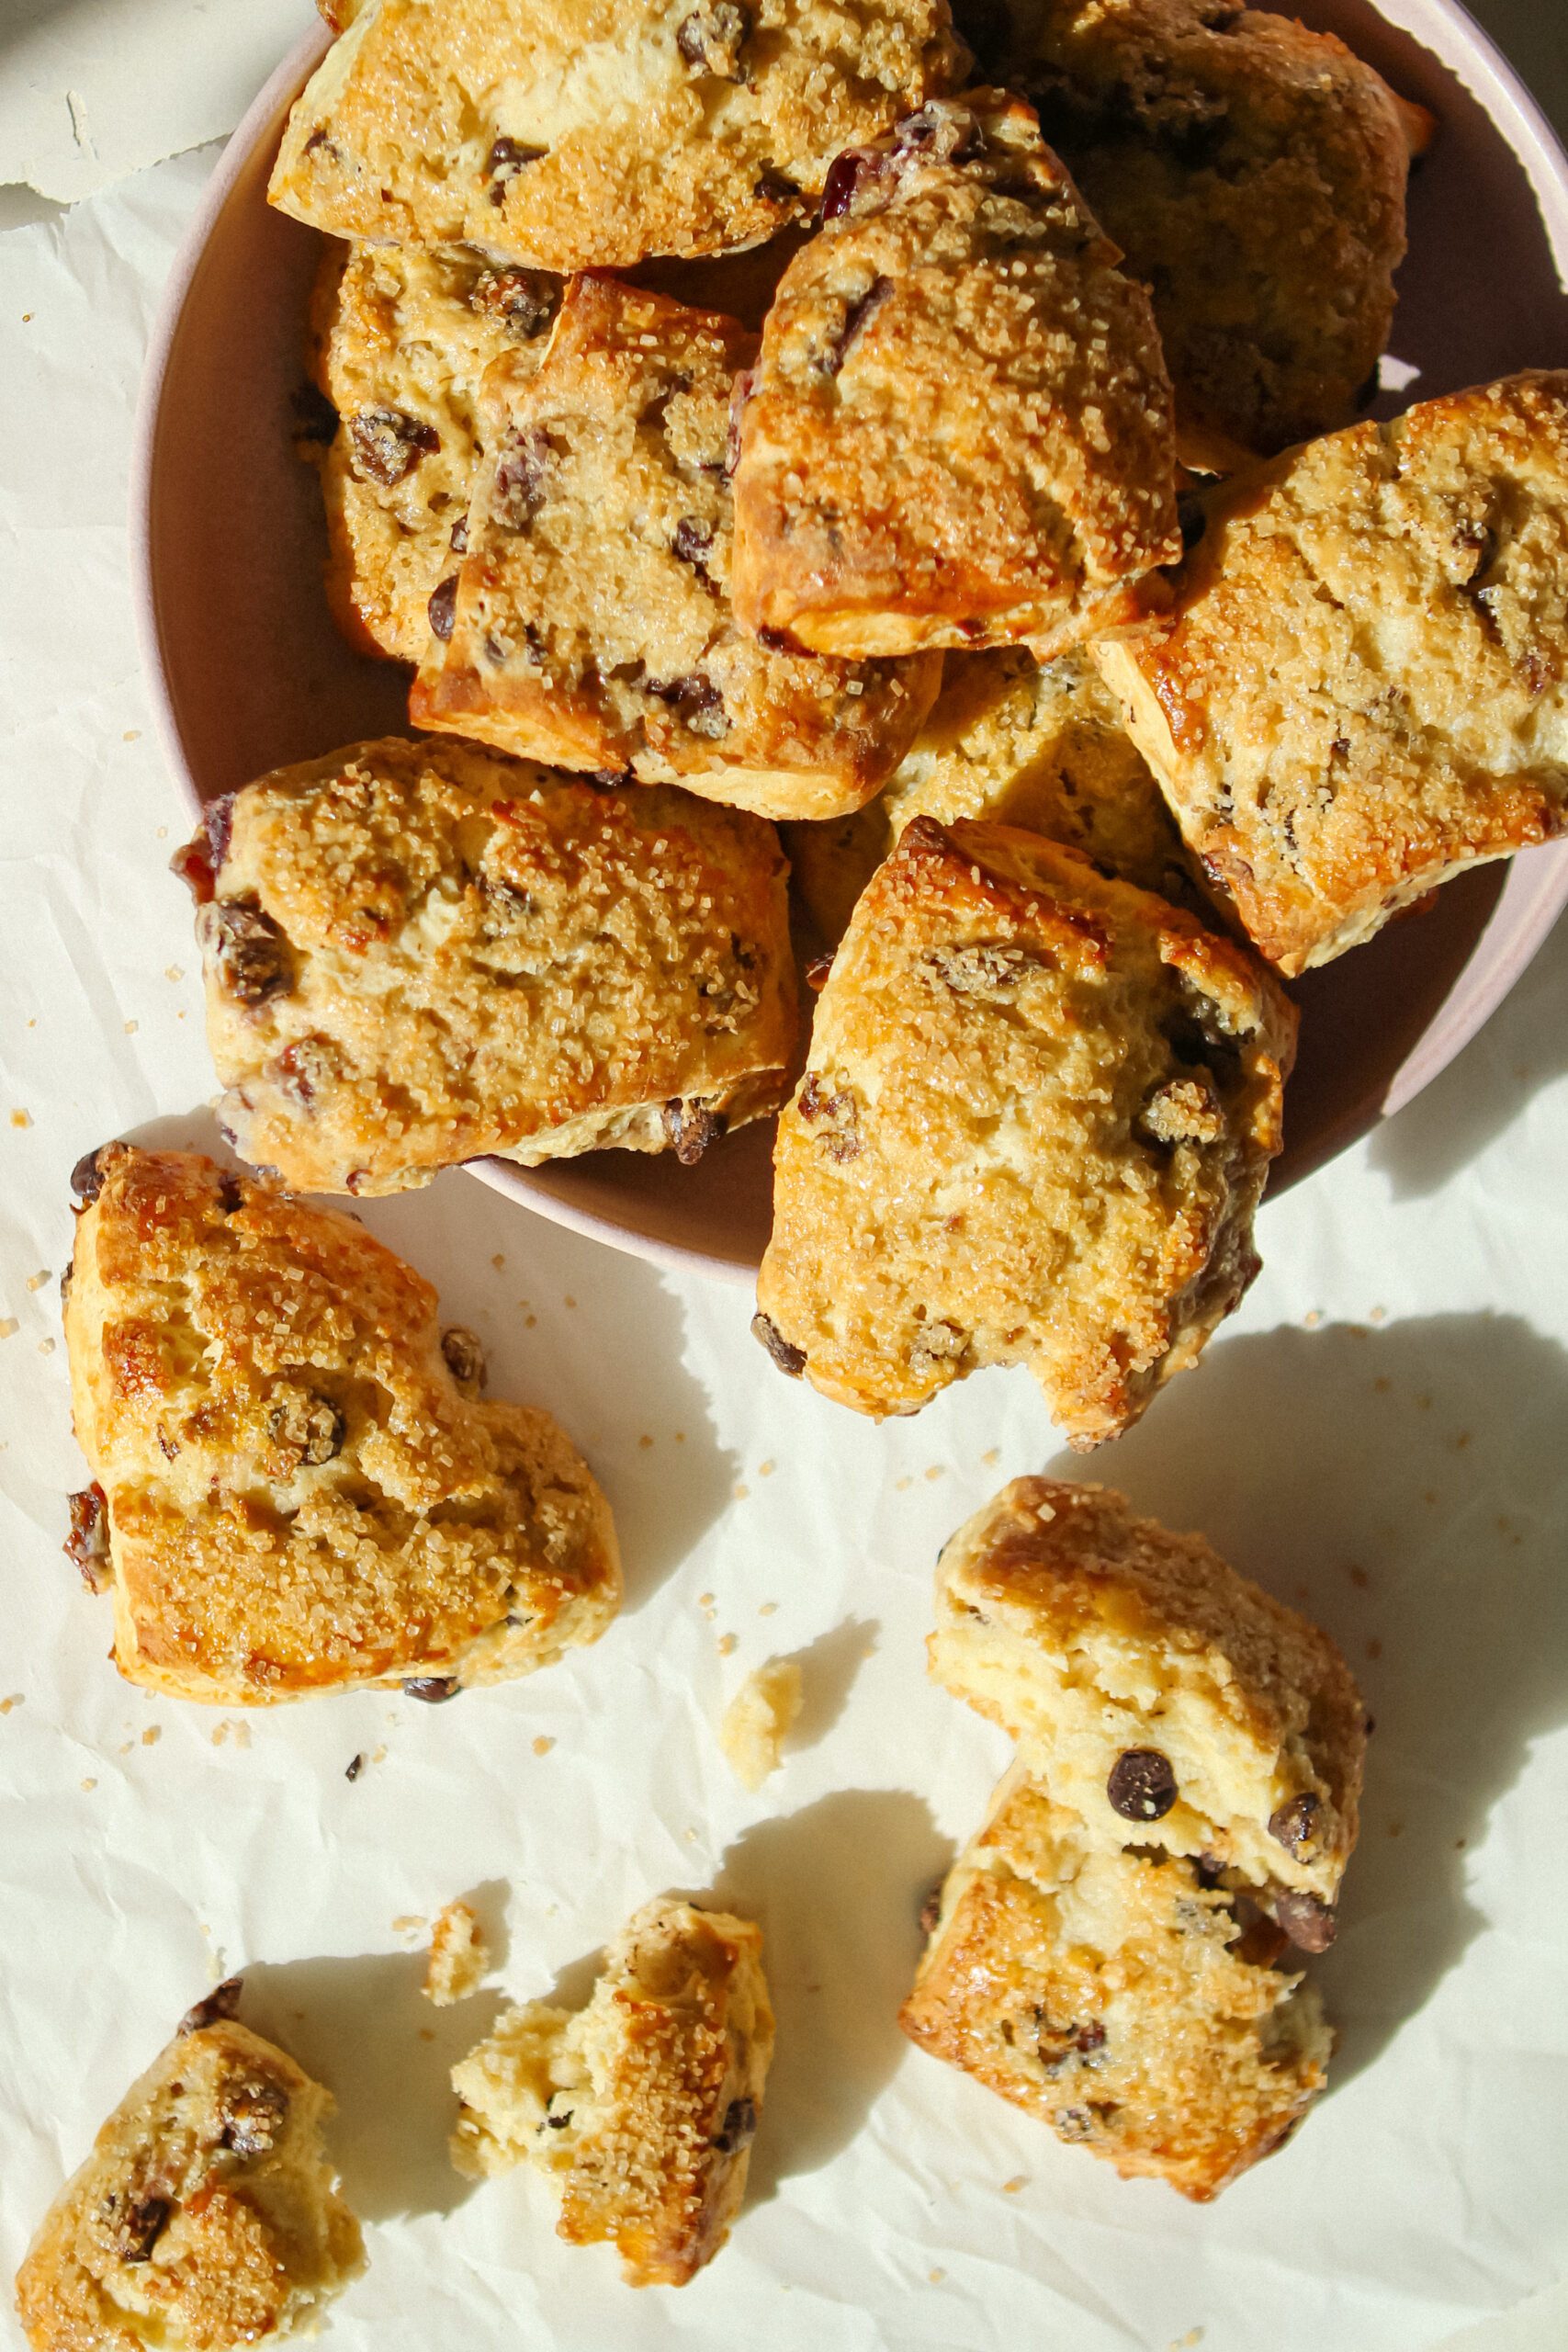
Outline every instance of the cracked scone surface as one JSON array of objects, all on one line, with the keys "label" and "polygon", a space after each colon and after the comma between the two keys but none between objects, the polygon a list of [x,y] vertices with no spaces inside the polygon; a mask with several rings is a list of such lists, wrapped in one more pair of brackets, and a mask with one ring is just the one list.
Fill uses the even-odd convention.
[{"label": "cracked scone surface", "polygon": [[764,327],[754,384],[741,412],[736,478],[735,610],[747,626],[780,630],[820,652],[882,655],[1027,640],[1045,658],[1088,634],[1134,623],[1162,586],[1152,571],[1179,555],[1170,386],[1145,289],[1118,268],[1119,251],[1102,233],[1022,101],[983,89],[925,107],[885,141],[840,161],[821,231],[787,266]]},{"label": "cracked scone surface", "polygon": [[1555,836],[1568,824],[1568,373],[1531,372],[1416,406],[1391,424],[1367,423],[1295,450],[1213,503],[1205,534],[1179,574],[1175,608],[1145,645],[1105,647],[1097,654],[1196,856],[1263,954],[1290,975],[1327,961],[1374,934],[1390,914],[1466,866]]},{"label": "cracked scone surface", "polygon": [[732,384],[756,343],[735,321],[592,275],[572,281],[542,366],[510,359],[491,370],[480,412],[490,453],[479,475],[448,641],[432,648],[410,704],[414,719],[576,769],[634,773],[643,782],[672,782],[770,817],[825,815],[857,807],[887,780],[940,685],[937,659],[869,663],[814,660],[762,643],[738,627],[729,606],[733,504],[726,469]]},{"label": "cracked scone surface", "polygon": [[[311,375],[339,420],[318,458],[330,546],[325,584],[334,620],[355,650],[416,665],[424,657],[432,633],[431,598],[458,566],[468,503],[481,447],[476,413],[483,371],[506,354],[521,374],[538,361],[559,296],[559,281],[541,272],[490,266],[479,254],[384,245],[333,246],[325,254],[313,299],[310,345]],[[447,619],[438,597],[434,616],[440,626]]]},{"label": "cracked scone surface", "polygon": [[761,1965],[761,1934],[750,1921],[665,1896],[642,1906],[614,1941],[588,2006],[575,2014],[540,2002],[511,2009],[452,2075],[462,2106],[451,2149],[458,2169],[478,2177],[531,2162],[558,2199],[558,2233],[571,2244],[614,2241],[631,2284],[684,2284],[720,2249],[740,2204],[773,2044],[773,2019]]},{"label": "cracked scone surface", "polygon": [[1247,1918],[1247,1904],[1186,1860],[1156,1849],[1101,1849],[1086,1835],[1082,1822],[1017,1767],[999,1786],[990,1821],[960,1857],[944,1886],[939,1920],[899,2020],[911,2040],[1114,2165],[1125,2177],[1160,2177],[1189,2198],[1205,2201],[1285,2140],[1324,2086],[1333,2041],[1314,1988],[1277,1964],[1280,1939],[1271,1922]]},{"label": "cracked scone surface", "polygon": [[198,893],[209,1041],[225,1092],[219,1114],[243,1156],[306,1189],[376,1194],[423,1183],[438,1169],[493,1151],[530,1165],[609,1145],[694,1158],[727,1127],[772,1111],[785,1094],[797,1023],[784,859],[771,824],[672,789],[610,791],[465,743],[384,739],[266,776],[209,810],[203,831],[179,862]]},{"label": "cracked scone surface", "polygon": [[1122,1496],[1100,1487],[1027,1476],[1014,1481],[959,1529],[943,1550],[937,1570],[937,1626],[928,1646],[934,1679],[1010,1733],[1031,1771],[1083,1820],[1093,1842],[1133,1841],[1238,1872],[1269,1905],[1285,1890],[1284,1917],[1314,1944],[1326,1940],[1341,1877],[1355,1840],[1366,1740],[1364,1706],[1340,1652],[1317,1627],[1231,1568],[1200,1535],[1177,1535],[1133,1513]]},{"label": "cracked scone surface", "polygon": [[620,1602],[619,1562],[607,1503],[581,1457],[546,1412],[477,1397],[483,1363],[472,1334],[440,1329],[434,1289],[353,1221],[197,1156],[107,1145],[78,1173],[87,1203],[77,1223],[64,1317],[75,1429],[95,1484],[73,1502],[72,1551],[94,1582],[113,1584],[115,1663],[128,1679],[177,1697],[231,1706],[407,1680],[431,1698],[529,1672],[603,1633]]},{"label": "cracked scone surface", "polygon": [[1134,1422],[1163,1379],[1190,1364],[1256,1272],[1251,1217],[1280,1136],[1281,1087],[1293,1053],[1296,1012],[1256,960],[1164,901],[1101,876],[1072,851],[1009,827],[914,820],[859,900],[817,1008],[806,1077],[781,1121],[775,1155],[774,1229],[759,1277],[757,1333],[778,1363],[839,1401],[874,1415],[914,1412],[953,1380],[991,1363],[1027,1363],[1074,1445],[1093,1445]]},{"label": "cracked scone surface", "polygon": [[1393,273],[1405,251],[1405,187],[1410,156],[1431,126],[1335,38],[1231,0],[1013,0],[1004,76],[1035,101],[1043,125],[1133,272],[1148,286],[1176,392],[1181,440],[1193,463],[1227,462],[1237,449],[1268,452],[1345,423],[1386,345],[1394,307]]},{"label": "cracked scone surface", "polygon": [[335,235],[422,243],[468,243],[489,253],[558,270],[633,265],[649,255],[703,254],[759,243],[790,222],[810,219],[834,155],[957,81],[968,61],[938,0],[366,0],[293,107],[268,192],[273,204]]},{"label": "cracked scone surface", "polygon": [[310,2328],[327,2304],[365,2265],[359,2224],[338,2193],[319,2131],[332,2098],[284,2052],[231,2018],[181,2031],[138,2080],[97,2134],[93,2152],[59,2195],[35,2237],[17,2278],[17,2303],[32,2352],[218,2352]]}]

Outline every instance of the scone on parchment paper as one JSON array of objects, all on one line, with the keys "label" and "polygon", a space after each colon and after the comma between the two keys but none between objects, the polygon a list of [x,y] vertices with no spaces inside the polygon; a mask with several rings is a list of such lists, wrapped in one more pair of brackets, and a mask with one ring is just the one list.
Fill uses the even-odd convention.
[{"label": "scone on parchment paper", "polygon": [[1465,867],[1551,838],[1568,827],[1568,372],[1530,372],[1416,406],[1392,424],[1366,423],[1294,451],[1213,500],[1206,531],[1179,574],[1175,608],[1145,645],[1100,648],[1097,656],[1205,875],[1266,956],[1293,976],[1369,939],[1393,913]]},{"label": "scone on parchment paper", "polygon": [[32,2352],[220,2352],[312,2329],[329,2303],[365,2266],[359,2224],[341,2196],[321,2144],[321,2123],[333,2100],[291,2058],[231,2017],[240,1984],[232,1979],[195,2008],[99,2131],[92,2153],[56,2199],[28,2249],[17,2280],[18,2310]]},{"label": "scone on parchment paper", "polygon": [[602,1634],[618,1608],[621,1578],[609,1507],[585,1464],[553,1419],[535,1408],[479,1400],[483,1355],[471,1332],[440,1329],[434,1289],[354,1221],[190,1153],[150,1152],[112,1142],[81,1162],[73,1180],[82,1199],[63,1313],[75,1427],[94,1483],[73,1499],[70,1552],[93,1587],[113,1586],[115,1663],[128,1680],[185,1699],[235,1707],[369,1685],[399,1685],[425,1700],[527,1673]]},{"label": "scone on parchment paper", "polygon": [[1032,108],[999,91],[976,90],[906,119],[889,138],[839,160],[819,232],[786,267],[764,327],[753,385],[741,411],[735,490],[734,608],[745,626],[781,632],[818,652],[863,656],[1027,641],[1045,659],[1088,635],[1135,624],[1165,591],[1154,571],[1179,555],[1170,387],[1145,288],[1128,276],[1056,157],[1042,143]]},{"label": "scone on parchment paper", "polygon": [[774,2023],[762,1969],[761,1931],[750,1922],[669,1896],[644,1905],[615,1939],[587,2007],[574,2013],[539,2002],[513,2008],[452,2073],[462,2108],[451,2144],[454,2163],[470,2176],[494,2175],[528,2161],[558,2200],[558,2233],[571,2244],[614,2241],[631,2284],[684,2284],[720,2249],[740,2204],[773,2044]]},{"label": "scone on parchment paper", "polygon": [[1194,2200],[1207,2200],[1286,2139],[1324,2086],[1334,2041],[1314,1989],[1280,1963],[1285,1936],[1245,1894],[1216,1882],[1202,1864],[1134,1840],[1125,1849],[1096,1844],[1077,1815],[1059,1804],[1018,1764],[998,1787],[988,1823],[960,1856],[944,1885],[939,1918],[899,2021],[913,2041],[1114,2165],[1123,2177],[1157,2176]]},{"label": "scone on parchment paper", "polygon": [[693,1159],[725,1129],[773,1110],[786,1092],[797,1024],[784,860],[771,824],[672,789],[611,791],[462,742],[384,739],[276,772],[208,808],[203,830],[175,861],[197,894],[209,1039],[224,1092],[219,1115],[240,1154],[304,1189],[370,1194],[423,1185],[437,1169],[492,1152],[529,1165],[611,1145]]},{"label": "scone on parchment paper", "polygon": [[832,158],[959,80],[968,59],[941,0],[365,0],[292,108],[268,191],[271,202],[312,226],[344,237],[417,243],[468,243],[488,254],[562,271],[754,244],[815,212]]},{"label": "scone on parchment paper", "polygon": [[937,1625],[928,1646],[934,1679],[1010,1733],[1029,1770],[1084,1822],[1092,1843],[1130,1842],[1202,1860],[1211,1871],[1238,1872],[1303,1949],[1321,1949],[1333,1936],[1333,1907],[1356,1834],[1366,1741],[1364,1705],[1341,1653],[1319,1628],[1232,1569],[1200,1535],[1175,1536],[1105,1488],[1025,1476],[1012,1482],[951,1537],[937,1565]]},{"label": "scone on parchment paper", "polygon": [[861,806],[892,774],[940,687],[940,657],[865,664],[806,658],[742,631],[731,612],[732,500],[727,469],[732,382],[755,352],[755,339],[735,322],[601,276],[571,280],[542,366],[525,354],[496,365],[486,379],[479,429],[487,442],[444,641],[432,644],[410,700],[413,719],[563,766],[676,784],[771,817],[826,817]]},{"label": "scone on parchment paper", "polygon": [[1027,1363],[1073,1444],[1090,1447],[1135,1422],[1164,1379],[1190,1364],[1256,1273],[1251,1219],[1280,1135],[1281,1087],[1292,1057],[1297,1015],[1277,985],[1246,951],[1156,897],[1106,877],[1069,849],[1009,827],[913,820],[861,898],[818,1003],[807,1075],[781,1121],[775,1156],[774,1230],[759,1275],[757,1332],[778,1363],[839,1401],[875,1416],[916,1411],[952,1381],[990,1363]]},{"label": "scone on parchment paper", "polygon": [[1410,159],[1431,137],[1431,118],[1403,100],[1335,38],[1231,0],[1002,0],[1006,32],[993,60],[990,39],[975,36],[999,76],[1026,93],[1099,220],[1127,254],[1126,269],[1148,286],[1176,392],[1179,442],[1188,462],[1227,469],[1245,450],[1267,452],[1348,422],[1358,396],[1373,388],[1394,309],[1393,274],[1405,250],[1405,188]]}]

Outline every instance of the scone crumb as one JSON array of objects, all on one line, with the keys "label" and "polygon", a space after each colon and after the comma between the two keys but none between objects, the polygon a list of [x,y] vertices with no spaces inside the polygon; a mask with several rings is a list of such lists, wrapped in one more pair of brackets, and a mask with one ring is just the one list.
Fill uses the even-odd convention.
[{"label": "scone crumb", "polygon": [[542,1757],[550,1752],[556,1743],[552,1736],[539,1735],[533,1739],[532,1747],[536,1756]]},{"label": "scone crumb", "polygon": [[30,1293],[36,1293],[46,1285],[51,1278],[50,1269],[42,1269],[27,1278],[26,1286]]},{"label": "scone crumb", "polygon": [[732,1633],[727,1633],[718,1637],[716,1645],[720,1657],[728,1657],[732,1655],[738,1646],[738,1637]]},{"label": "scone crumb", "polygon": [[141,1743],[145,1747],[156,1745],[162,1736],[162,1727],[155,1724],[146,1726],[141,1735]]},{"label": "scone crumb", "polygon": [[780,1764],[783,1741],[800,1713],[803,1696],[801,1669],[796,1660],[776,1657],[753,1669],[732,1698],[723,1715],[719,1734],[720,1747],[742,1785],[753,1793]]},{"label": "scone crumb", "polygon": [[939,2266],[931,2268],[928,2274],[929,2283],[934,2286],[942,2283],[947,2275],[944,2268]]},{"label": "scone crumb", "polygon": [[422,1931],[427,1924],[423,1915],[399,1915],[393,1918],[391,1924],[394,1933],[404,1934]]},{"label": "scone crumb", "polygon": [[476,1914],[467,1902],[457,1898],[443,1908],[434,1923],[423,1992],[436,2007],[451,2006],[475,1994],[491,1963],[490,1949]]},{"label": "scone crumb", "polygon": [[768,1617],[777,1612],[779,1605],[776,1601],[770,1600],[759,1605],[758,1614],[762,1617]]},{"label": "scone crumb", "polygon": [[0,1701],[0,1715],[7,1714],[24,1702],[25,1694],[18,1692],[10,1695]]},{"label": "scone crumb", "polygon": [[17,1318],[10,1317],[0,1318],[0,1339],[6,1339],[15,1335],[19,1327]]},{"label": "scone crumb", "polygon": [[1027,2186],[1027,2176],[1015,2175],[1003,2184],[1003,2193],[1010,2195],[1017,2194]]}]

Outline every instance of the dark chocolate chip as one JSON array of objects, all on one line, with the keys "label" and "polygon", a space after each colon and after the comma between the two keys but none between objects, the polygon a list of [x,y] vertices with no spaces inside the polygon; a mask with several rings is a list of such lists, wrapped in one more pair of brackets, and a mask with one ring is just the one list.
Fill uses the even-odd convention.
[{"label": "dark chocolate chip", "polygon": [[715,1112],[701,1101],[675,1098],[664,1103],[662,1114],[663,1128],[681,1165],[694,1166],[711,1145],[723,1137],[728,1125],[723,1114]]},{"label": "dark chocolate chip", "polygon": [[96,1594],[106,1589],[109,1580],[108,1566],[110,1552],[107,1496],[101,1486],[96,1482],[69,1497],[70,1531],[62,1548],[78,1570],[88,1590]]},{"label": "dark chocolate chip", "polygon": [[263,2154],[276,2144],[288,2117],[289,2099],[280,2086],[271,2083],[244,2083],[225,2094],[220,2106],[221,2131],[220,2145],[244,2159]]},{"label": "dark chocolate chip", "polygon": [[405,1679],[400,1686],[404,1694],[426,1703],[441,1703],[455,1698],[462,1688],[457,1679],[450,1676],[431,1676]]},{"label": "dark chocolate chip", "polygon": [[1127,1820],[1144,1822],[1157,1820],[1168,1813],[1178,1798],[1178,1783],[1169,1760],[1161,1751],[1147,1748],[1124,1751],[1112,1766],[1107,1781],[1107,1796],[1115,1812]]},{"label": "dark chocolate chip", "polygon": [[1303,1951],[1317,1953],[1325,1951],[1335,1940],[1337,1924],[1334,1910],[1312,1894],[1292,1889],[1279,1889],[1274,1896],[1273,1916],[1292,1942]]},{"label": "dark chocolate chip", "polygon": [[499,208],[504,204],[507,190],[512,181],[531,164],[541,159],[547,151],[501,135],[493,141],[487,156],[484,175],[491,183],[488,193],[491,203]]},{"label": "dark chocolate chip", "polygon": [[469,296],[470,306],[502,322],[509,333],[531,340],[550,323],[560,303],[560,281],[544,272],[521,268],[499,268],[482,271]]},{"label": "dark chocolate chip", "polygon": [[538,428],[527,428],[510,436],[497,466],[491,492],[491,512],[505,528],[525,529],[544,501],[547,469],[554,449],[547,435]]},{"label": "dark chocolate chip", "polygon": [[430,628],[434,637],[443,643],[449,642],[453,634],[459,575],[454,572],[443,579],[433,591],[428,600],[427,610]]},{"label": "dark chocolate chip", "polygon": [[719,2130],[711,2144],[720,2153],[729,2153],[745,2144],[754,2136],[757,2126],[757,2112],[754,2098],[742,2097],[730,2101],[725,2111]]},{"label": "dark chocolate chip", "polygon": [[168,2222],[172,2208],[168,2199],[130,2192],[122,2211],[116,2216],[111,2232],[111,2244],[117,2258],[126,2265],[140,2265],[150,2260],[155,2244]]},{"label": "dark chocolate chip", "polygon": [[400,409],[381,408],[355,413],[347,421],[356,472],[384,487],[395,486],[419,463],[422,457],[440,447],[439,436],[434,428]]},{"label": "dark chocolate chip", "polygon": [[547,2112],[544,2120],[547,2127],[553,2130],[560,2130],[569,2125],[572,2120],[574,2110],[568,2109],[558,2112]]},{"label": "dark chocolate chip", "polygon": [[691,517],[682,517],[677,524],[671,541],[672,551],[678,559],[706,576],[706,567],[713,545],[713,528]]},{"label": "dark chocolate chip", "polygon": [[468,551],[469,542],[468,520],[467,514],[458,516],[450,535],[449,545],[452,551],[460,555]]},{"label": "dark chocolate chip", "polygon": [[1319,1798],[1312,1792],[1303,1792],[1280,1805],[1271,1815],[1268,1825],[1270,1835],[1294,1857],[1302,1860],[1304,1849],[1315,1842],[1316,1823],[1320,1809]]},{"label": "dark chocolate chip", "polygon": [[99,1196],[105,1178],[103,1156],[109,1148],[104,1145],[84,1154],[73,1166],[69,1182],[71,1189],[85,1208],[96,1203]]},{"label": "dark chocolate chip", "polygon": [[814,992],[819,992],[826,985],[831,972],[834,957],[832,952],[828,952],[811,958],[805,967],[804,977],[807,987]]},{"label": "dark chocolate chip", "polygon": [[243,1977],[237,1974],[222,1981],[214,1990],[186,2011],[176,2029],[176,2035],[183,2036],[235,2017],[243,1989]]},{"label": "dark chocolate chip", "polygon": [[808,651],[788,630],[773,627],[761,627],[755,633],[758,643],[766,650],[783,654],[804,656]]},{"label": "dark chocolate chip", "polygon": [[455,1381],[462,1387],[477,1390],[483,1385],[486,1375],[486,1363],[482,1344],[475,1333],[466,1327],[453,1326],[442,1332],[440,1343],[442,1355]]},{"label": "dark chocolate chip", "polygon": [[252,1008],[292,989],[292,959],[284,933],[262,909],[245,899],[215,900],[204,917],[204,944],[210,944],[220,986],[240,1004]]},{"label": "dark chocolate chip", "polygon": [[344,1777],[351,1783],[356,1781],[365,1767],[366,1759],[365,1755],[361,1752],[355,1755],[345,1769]]},{"label": "dark chocolate chip", "polygon": [[666,681],[647,680],[644,691],[671,706],[687,730],[706,739],[716,740],[728,732],[731,725],[720,688],[705,673],[694,673]]},{"label": "dark chocolate chip", "polygon": [[790,1377],[799,1377],[804,1372],[807,1362],[806,1352],[786,1340],[770,1317],[760,1312],[753,1316],[750,1327],[752,1334],[764,1347],[776,1365]]}]

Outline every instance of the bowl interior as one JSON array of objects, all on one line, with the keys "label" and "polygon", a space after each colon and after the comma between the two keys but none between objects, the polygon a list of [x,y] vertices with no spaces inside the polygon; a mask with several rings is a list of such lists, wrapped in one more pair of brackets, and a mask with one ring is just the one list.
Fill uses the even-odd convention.
[{"label": "bowl interior", "polygon": [[[144,396],[137,485],[141,625],[145,662],[167,751],[193,808],[272,767],[378,733],[407,731],[405,674],[350,651],[330,622],[321,581],[326,543],[314,473],[296,458],[290,431],[301,383],[305,306],[321,241],[265,203],[265,184],[284,114],[325,42],[313,31],[281,68],[235,135],[173,277]],[[1469,17],[1449,0],[1298,0],[1306,21],[1337,33],[1439,119],[1438,137],[1411,182],[1409,253],[1377,413],[1524,366],[1568,365],[1568,162]],[[1288,1094],[1286,1147],[1270,1190],[1300,1181],[1428,1082],[1491,1014],[1568,899],[1568,842],[1465,876],[1441,891],[1432,910],[1392,924],[1371,944],[1296,985],[1303,1014],[1300,1062]],[[769,1125],[729,1137],[690,1170],[671,1159],[608,1151],[533,1171],[486,1159],[475,1171],[542,1214],[652,1259],[744,1278],[757,1266],[770,1227]],[[755,265],[734,263],[733,308],[753,310]]]}]

